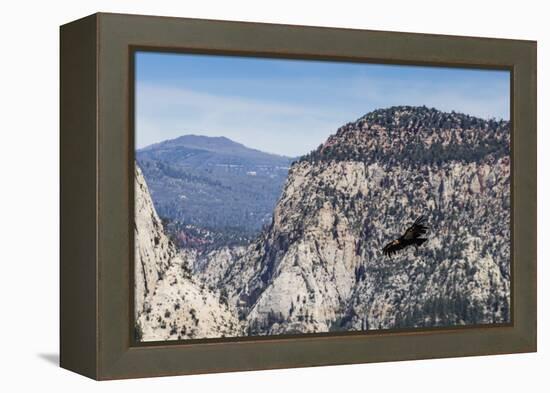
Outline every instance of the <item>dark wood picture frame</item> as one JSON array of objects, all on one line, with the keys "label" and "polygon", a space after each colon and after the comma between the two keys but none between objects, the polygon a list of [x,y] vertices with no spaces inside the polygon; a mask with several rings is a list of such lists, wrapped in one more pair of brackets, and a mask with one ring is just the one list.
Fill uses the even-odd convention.
[{"label": "dark wood picture frame", "polygon": [[[98,380],[245,370],[267,369],[526,352],[536,351],[536,42],[526,41],[249,23],[98,13],[61,27],[61,169],[60,354],[60,366]],[[137,49],[164,51],[382,63],[506,69],[511,71],[512,179],[512,323],[508,325],[330,334],[223,339],[143,345],[134,344],[131,332],[134,316],[132,311],[133,195],[133,55]]]}]

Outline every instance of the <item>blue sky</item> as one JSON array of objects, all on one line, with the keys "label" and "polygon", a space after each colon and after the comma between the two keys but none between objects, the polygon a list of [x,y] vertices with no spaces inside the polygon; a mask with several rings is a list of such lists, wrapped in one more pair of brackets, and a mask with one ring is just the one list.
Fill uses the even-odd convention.
[{"label": "blue sky", "polygon": [[224,136],[254,148],[273,153],[296,156],[309,152],[321,143],[340,126],[354,120],[375,109],[398,105],[424,105],[446,111],[453,110],[485,118],[509,119],[509,72],[505,71],[432,67],[402,66],[356,63],[184,54],[137,52],[136,60],[136,147],[140,148],[164,140],[187,134]]}]

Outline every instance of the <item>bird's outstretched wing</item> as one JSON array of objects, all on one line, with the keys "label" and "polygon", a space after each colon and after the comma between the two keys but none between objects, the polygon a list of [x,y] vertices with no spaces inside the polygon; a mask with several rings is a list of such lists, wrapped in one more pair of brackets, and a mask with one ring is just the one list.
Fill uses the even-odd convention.
[{"label": "bird's outstretched wing", "polygon": [[403,234],[403,239],[408,240],[414,240],[427,233],[428,229],[429,228],[425,225],[426,219],[424,216],[419,216],[415,221],[405,232],[404,236]]}]

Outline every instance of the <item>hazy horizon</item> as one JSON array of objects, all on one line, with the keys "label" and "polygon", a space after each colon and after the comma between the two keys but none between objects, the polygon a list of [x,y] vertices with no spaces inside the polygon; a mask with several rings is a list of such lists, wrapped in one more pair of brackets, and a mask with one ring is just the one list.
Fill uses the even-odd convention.
[{"label": "hazy horizon", "polygon": [[510,94],[510,75],[508,71],[357,63],[184,54],[173,54],[150,52],[137,52],[136,57],[136,149],[185,135],[222,136],[249,148],[294,158],[314,149],[341,126],[354,121],[372,110],[401,105],[433,107],[444,112],[456,111],[485,119],[491,118],[509,120]]}]

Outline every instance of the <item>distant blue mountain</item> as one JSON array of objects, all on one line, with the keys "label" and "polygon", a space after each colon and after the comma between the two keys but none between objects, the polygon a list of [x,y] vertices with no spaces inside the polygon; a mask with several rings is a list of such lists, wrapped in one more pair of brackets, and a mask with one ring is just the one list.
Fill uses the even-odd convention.
[{"label": "distant blue mountain", "polygon": [[240,162],[244,159],[249,161],[254,164],[275,164],[288,162],[291,158],[278,155],[267,153],[254,149],[249,148],[239,143],[233,141],[225,137],[212,137],[197,135],[185,135],[180,137],[151,145],[140,150],[141,153],[148,153],[163,154],[167,152],[173,152],[194,151],[197,153],[215,153],[211,157],[223,157],[224,160],[236,160]]},{"label": "distant blue mountain", "polygon": [[227,244],[243,243],[254,237],[261,230],[262,226],[270,222],[272,212],[287,176],[289,167],[294,158],[271,154],[250,148],[224,137],[211,137],[196,135],[187,135],[174,139],[165,141],[137,150],[136,159],[143,172],[151,193],[158,214],[167,221],[167,226],[177,243],[183,246],[203,246],[206,238],[207,245],[216,246]]}]

